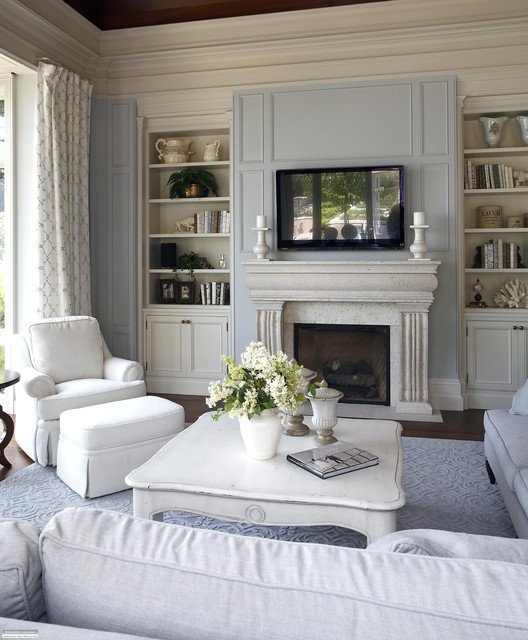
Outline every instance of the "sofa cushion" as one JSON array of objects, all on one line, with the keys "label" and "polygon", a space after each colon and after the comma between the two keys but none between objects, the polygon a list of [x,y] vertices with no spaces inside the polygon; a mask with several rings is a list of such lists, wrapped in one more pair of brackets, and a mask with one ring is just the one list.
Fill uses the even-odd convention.
[{"label": "sofa cushion", "polygon": [[38,401],[38,417],[46,421],[59,419],[61,413],[68,410],[144,396],[146,392],[145,383],[141,380],[133,382],[124,382],[101,379],[79,379],[61,383],[56,385],[57,394],[47,396]]},{"label": "sofa cushion", "polygon": [[512,406],[508,413],[514,415],[521,415],[528,416],[528,380],[526,380],[524,384],[515,394],[512,400]]},{"label": "sofa cushion", "polygon": [[519,469],[528,468],[528,417],[517,415],[513,415],[504,410],[487,410],[484,415],[485,436],[495,452],[506,480],[512,491],[515,476]]},{"label": "sofa cushion", "polygon": [[515,476],[513,489],[519,502],[521,506],[524,510],[527,515],[528,513],[528,469],[523,469]]},{"label": "sofa cushion", "polygon": [[41,321],[30,326],[28,330],[32,362],[35,369],[50,376],[56,383],[85,378],[103,378],[103,344],[97,319],[84,316],[72,316],[65,318],[59,318]]},{"label": "sofa cushion", "polygon": [[387,535],[369,545],[368,551],[384,551],[438,557],[495,560],[528,565],[528,540],[511,539],[493,536],[475,535],[445,531],[426,529],[415,529],[417,530],[399,531]]},{"label": "sofa cushion", "polygon": [[38,549],[38,529],[32,524],[21,521],[2,519],[0,523],[0,616],[25,620],[33,620],[42,616],[45,611],[45,606],[41,580],[41,565]]},{"label": "sofa cushion", "polygon": [[314,638],[387,640],[387,629],[397,630],[398,637],[443,640],[465,638],[521,640],[528,634],[525,600],[519,596],[528,580],[528,566],[509,563],[444,559],[384,553],[372,553],[343,547],[296,543],[232,535],[208,530],[187,528],[94,509],[68,509],[53,517],[41,534],[40,547],[49,619],[53,623],[182,640],[213,638],[220,640],[304,640]]},{"label": "sofa cushion", "polygon": [[156,439],[169,435],[174,435],[185,427],[185,416],[183,407],[166,399],[153,396],[148,396],[71,410],[62,413],[60,419],[60,435],[84,450],[93,451]]}]

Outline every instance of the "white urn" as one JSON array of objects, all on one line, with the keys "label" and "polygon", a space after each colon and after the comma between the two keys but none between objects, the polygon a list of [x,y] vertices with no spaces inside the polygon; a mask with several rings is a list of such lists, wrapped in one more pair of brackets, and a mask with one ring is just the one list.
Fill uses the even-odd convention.
[{"label": "white urn", "polygon": [[499,117],[480,117],[480,121],[483,126],[485,139],[489,147],[493,148],[498,146],[502,135],[502,130],[504,123],[508,120],[508,116],[501,116]]}]

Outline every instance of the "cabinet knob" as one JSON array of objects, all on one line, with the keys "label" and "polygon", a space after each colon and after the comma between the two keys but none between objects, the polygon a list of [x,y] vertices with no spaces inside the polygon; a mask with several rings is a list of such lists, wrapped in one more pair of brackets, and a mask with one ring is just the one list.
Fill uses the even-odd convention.
[{"label": "cabinet knob", "polygon": [[185,324],[186,322],[183,318],[181,321],[181,324]]},{"label": "cabinet knob", "polygon": [[520,325],[519,328],[519,330],[523,331],[525,328],[523,325]]},{"label": "cabinet knob", "polygon": [[518,326],[516,325],[514,325],[513,328],[513,330],[518,330]]}]

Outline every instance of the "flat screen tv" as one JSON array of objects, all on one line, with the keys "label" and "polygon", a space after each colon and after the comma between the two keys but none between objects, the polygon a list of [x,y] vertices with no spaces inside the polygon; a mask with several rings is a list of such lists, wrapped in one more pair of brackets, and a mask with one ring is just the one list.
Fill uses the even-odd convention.
[{"label": "flat screen tv", "polygon": [[283,250],[323,249],[404,249],[404,166],[378,166],[369,167],[281,170],[276,171],[277,217],[277,247]]}]

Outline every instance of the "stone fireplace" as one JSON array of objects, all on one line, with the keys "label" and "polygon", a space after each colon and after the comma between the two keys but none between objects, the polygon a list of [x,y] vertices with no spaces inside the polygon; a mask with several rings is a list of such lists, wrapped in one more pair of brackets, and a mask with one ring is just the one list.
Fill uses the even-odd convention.
[{"label": "stone fireplace", "polygon": [[257,337],[272,350],[281,349],[293,358],[295,351],[295,325],[341,325],[367,327],[386,327],[388,342],[387,402],[399,413],[431,415],[432,408],[429,402],[428,381],[428,312],[437,284],[436,271],[440,263],[436,261],[268,261],[255,260],[244,263],[249,291],[257,311]]}]

